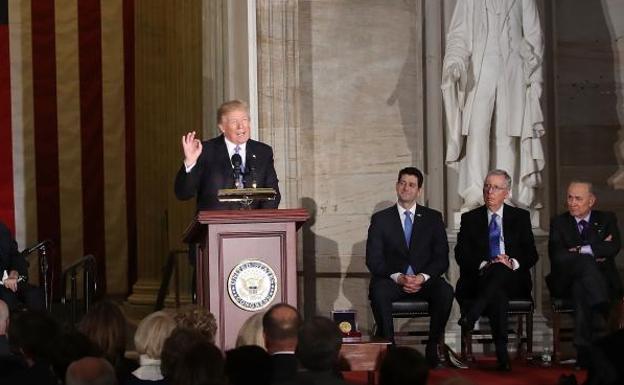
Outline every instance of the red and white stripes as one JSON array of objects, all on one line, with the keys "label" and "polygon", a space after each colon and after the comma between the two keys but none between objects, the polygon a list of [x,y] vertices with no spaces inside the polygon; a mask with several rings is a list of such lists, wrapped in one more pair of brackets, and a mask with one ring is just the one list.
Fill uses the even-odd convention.
[{"label": "red and white stripes", "polygon": [[[95,254],[98,264],[100,287],[111,293],[127,292],[129,261],[133,261],[135,230],[134,166],[133,47],[133,0],[9,0],[8,5],[8,25],[0,27],[0,193],[0,219],[14,229],[20,248],[39,239],[52,238],[60,255],[51,266],[58,278],[62,267],[87,254]],[[3,112],[7,103],[10,111],[7,117]]]}]

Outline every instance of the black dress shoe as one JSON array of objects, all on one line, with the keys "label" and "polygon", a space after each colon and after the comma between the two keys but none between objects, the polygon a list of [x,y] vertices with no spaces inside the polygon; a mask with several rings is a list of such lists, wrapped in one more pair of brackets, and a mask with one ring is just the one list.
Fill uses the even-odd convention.
[{"label": "black dress shoe", "polygon": [[458,321],[458,324],[461,328],[462,333],[466,334],[467,333],[471,332],[474,328],[474,322],[470,321],[466,316],[462,316]]}]

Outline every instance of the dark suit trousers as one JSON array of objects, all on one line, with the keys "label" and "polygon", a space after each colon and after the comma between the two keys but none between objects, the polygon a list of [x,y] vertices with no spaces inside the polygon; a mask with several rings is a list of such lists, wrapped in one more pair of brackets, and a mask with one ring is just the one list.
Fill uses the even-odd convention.
[{"label": "dark suit trousers", "polygon": [[560,263],[562,270],[562,279],[570,291],[575,307],[575,332],[574,341],[575,345],[586,347],[590,345],[593,339],[593,319],[597,309],[601,308],[604,309],[609,299],[605,276],[600,267],[593,256],[584,254],[568,253]]},{"label": "dark suit trousers", "polygon": [[369,295],[374,316],[378,329],[377,334],[394,342],[394,331],[392,315],[392,302],[403,299],[412,298],[427,301],[429,305],[429,312],[431,316],[428,338],[429,339],[428,348],[431,349],[437,344],[443,334],[450,314],[453,298],[453,289],[444,279],[437,277],[432,277],[424,284],[419,292],[412,294],[405,293],[400,286],[391,279],[378,279],[372,282]]},{"label": "dark suit trousers", "polygon": [[471,300],[466,300],[461,304],[462,310],[462,315],[472,323],[477,321],[481,315],[486,315],[489,319],[497,355],[499,361],[507,359],[508,325],[508,318],[507,314],[511,295],[514,291],[514,286],[515,276],[513,271],[501,263],[496,263],[486,267],[478,279],[478,291],[476,297]]},{"label": "dark suit trousers", "polygon": [[23,282],[19,282],[17,292],[14,292],[4,286],[0,286],[0,298],[6,303],[9,308],[10,312],[14,312],[24,306],[29,310],[39,311],[45,309],[44,298],[43,292],[38,287],[32,286]]}]

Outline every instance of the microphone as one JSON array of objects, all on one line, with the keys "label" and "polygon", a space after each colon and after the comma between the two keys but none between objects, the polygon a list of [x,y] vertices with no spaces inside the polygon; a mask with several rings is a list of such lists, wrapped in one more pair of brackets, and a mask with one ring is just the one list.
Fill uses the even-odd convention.
[{"label": "microphone", "polygon": [[255,163],[256,159],[256,155],[252,153],[248,161],[248,165],[249,173],[251,177],[251,182],[252,188],[257,188],[257,182],[256,175],[255,171],[256,171]]},{"label": "microphone", "polygon": [[24,256],[29,254],[37,250],[42,249],[47,245],[51,243],[51,240],[49,239],[45,239],[37,244],[23,251],[22,252],[22,253]]},{"label": "microphone", "polygon": [[235,185],[238,189],[239,186],[242,187],[241,175],[241,171],[242,159],[240,155],[236,153],[232,155],[231,160],[232,164],[234,168],[233,175]]}]

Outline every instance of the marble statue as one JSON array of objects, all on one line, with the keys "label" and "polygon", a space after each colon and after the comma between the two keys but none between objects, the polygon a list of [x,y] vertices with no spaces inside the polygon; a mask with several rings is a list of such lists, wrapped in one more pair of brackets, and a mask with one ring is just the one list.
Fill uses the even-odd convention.
[{"label": "marble statue", "polygon": [[543,40],[536,0],[459,0],[455,8],[447,36],[446,49],[443,65],[442,89],[448,128],[448,137],[446,159],[448,165],[458,170],[459,176],[458,191],[463,200],[462,211],[482,205],[482,185],[488,170],[495,168],[506,170],[512,177],[517,188],[512,198],[513,204],[532,209],[542,207],[536,196],[536,189],[541,185],[541,175],[545,162],[540,138],[544,134],[543,117],[539,100],[542,92]]}]

